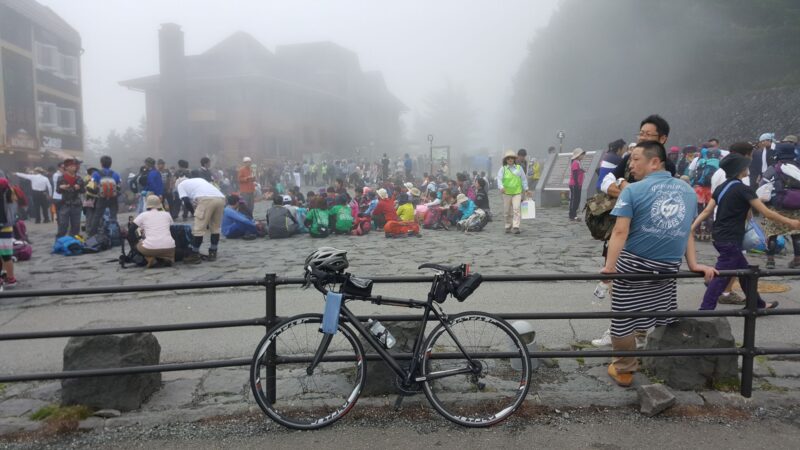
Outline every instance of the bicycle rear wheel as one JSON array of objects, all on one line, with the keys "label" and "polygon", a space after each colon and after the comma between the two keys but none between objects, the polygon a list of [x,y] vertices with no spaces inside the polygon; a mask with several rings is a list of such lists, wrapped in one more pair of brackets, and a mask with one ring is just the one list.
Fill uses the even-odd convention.
[{"label": "bicycle rear wheel", "polygon": [[[251,366],[250,378],[251,388],[257,403],[270,418],[284,426],[295,429],[316,429],[329,425],[345,415],[354,406],[364,384],[366,373],[363,357],[363,348],[348,327],[340,323],[325,355],[325,359],[333,358],[337,361],[321,361],[311,376],[307,374],[307,370],[323,336],[320,330],[322,316],[318,314],[305,314],[290,318],[271,329],[258,345]],[[270,353],[274,349],[276,356],[276,364],[274,383],[275,391],[268,391],[272,381],[266,367]],[[274,395],[275,402],[268,401],[270,394]],[[281,358],[292,358],[283,364]]]},{"label": "bicycle rear wheel", "polygon": [[[423,389],[427,397],[436,410],[448,419],[463,426],[484,427],[493,425],[507,418],[517,410],[527,396],[531,374],[529,353],[516,331],[503,319],[481,312],[466,312],[450,317],[448,323],[453,336],[440,324],[431,333],[426,343],[422,369],[423,375],[434,378],[423,382]],[[435,378],[441,372],[472,367],[459,348],[456,340],[474,363],[473,372]],[[501,358],[485,355],[494,352],[508,353]]]}]

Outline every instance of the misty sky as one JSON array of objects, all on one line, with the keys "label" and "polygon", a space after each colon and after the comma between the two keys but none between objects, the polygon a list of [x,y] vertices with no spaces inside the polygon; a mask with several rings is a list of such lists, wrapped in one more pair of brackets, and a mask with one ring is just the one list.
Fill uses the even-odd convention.
[{"label": "misty sky", "polygon": [[332,1],[284,0],[39,0],[71,24],[81,35],[85,52],[82,58],[84,117],[91,136],[106,136],[109,130],[135,126],[144,114],[144,95],[119,86],[118,81],[158,73],[157,33],[161,23],[174,22],[183,27],[187,55],[201,53],[238,30],[248,32],[273,52],[276,45],[325,40],[333,41],[358,53],[363,70],[381,70],[390,90],[412,110],[406,117],[412,118],[430,92],[442,87],[447,79],[465,86],[478,113],[480,144],[496,148],[511,143],[498,129],[498,117],[510,93],[511,80],[524,56],[528,43],[538,29],[546,25],[558,0],[471,0],[467,1],[441,0],[338,0]]}]

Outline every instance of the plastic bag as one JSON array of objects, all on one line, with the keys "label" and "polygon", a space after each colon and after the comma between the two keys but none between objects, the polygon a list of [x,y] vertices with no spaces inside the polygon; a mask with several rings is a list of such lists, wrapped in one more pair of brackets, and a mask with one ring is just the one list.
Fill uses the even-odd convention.
[{"label": "plastic bag", "polygon": [[745,234],[742,245],[743,249],[747,251],[760,252],[766,252],[766,238],[762,229],[755,219],[750,219],[746,225]]},{"label": "plastic bag", "polygon": [[535,219],[535,201],[531,200],[526,200],[521,202],[520,206],[521,210],[521,219]]},{"label": "plastic bag", "polygon": [[756,191],[757,196],[759,200],[766,203],[771,201],[774,188],[774,182],[768,182],[759,187]]}]

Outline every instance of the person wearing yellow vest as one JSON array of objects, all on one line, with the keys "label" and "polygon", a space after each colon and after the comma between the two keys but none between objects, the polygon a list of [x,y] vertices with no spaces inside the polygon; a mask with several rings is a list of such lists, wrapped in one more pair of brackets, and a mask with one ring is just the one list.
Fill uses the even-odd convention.
[{"label": "person wearing yellow vest", "polygon": [[497,184],[503,198],[503,203],[505,223],[505,232],[510,233],[519,234],[521,218],[520,206],[523,192],[530,197],[531,193],[528,189],[528,183],[526,174],[522,167],[516,163],[517,159],[517,154],[510,150],[504,154],[503,161],[503,165],[498,172],[497,177]]},{"label": "person wearing yellow vest", "polygon": [[531,174],[532,184],[530,188],[535,189],[537,185],[541,175],[541,165],[539,161],[534,157],[531,163],[531,168],[532,176]]}]

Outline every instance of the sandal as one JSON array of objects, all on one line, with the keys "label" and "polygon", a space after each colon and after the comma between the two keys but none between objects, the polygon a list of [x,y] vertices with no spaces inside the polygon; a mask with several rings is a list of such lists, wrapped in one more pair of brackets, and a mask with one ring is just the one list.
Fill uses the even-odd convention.
[{"label": "sandal", "polygon": [[774,301],[766,304],[764,309],[775,309],[778,307],[779,303],[778,301]]}]

